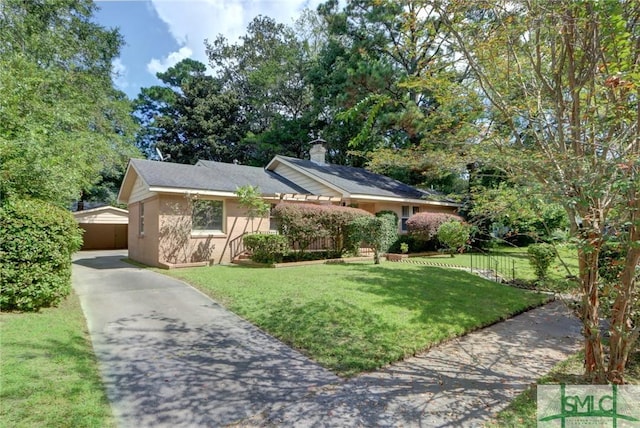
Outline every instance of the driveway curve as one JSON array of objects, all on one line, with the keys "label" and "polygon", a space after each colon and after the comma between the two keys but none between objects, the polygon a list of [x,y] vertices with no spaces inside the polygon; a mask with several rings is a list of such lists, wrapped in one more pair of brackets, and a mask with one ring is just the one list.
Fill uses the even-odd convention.
[{"label": "driveway curve", "polygon": [[526,387],[580,347],[580,325],[562,303],[554,302],[454,340],[378,371],[343,380],[222,307],[186,283],[122,262],[127,252],[119,251],[78,252],[74,258],[73,285],[80,298],[110,400],[120,427],[210,427],[225,426],[248,427],[258,426],[333,427],[339,426],[470,427],[480,426]]},{"label": "driveway curve", "polygon": [[80,299],[110,401],[119,427],[211,427],[232,424],[276,406],[280,407],[302,400],[314,389],[339,382],[339,378],[227,310],[187,284],[157,273],[135,267],[122,261],[127,252],[119,251],[88,251],[75,254],[73,269],[73,286]]}]

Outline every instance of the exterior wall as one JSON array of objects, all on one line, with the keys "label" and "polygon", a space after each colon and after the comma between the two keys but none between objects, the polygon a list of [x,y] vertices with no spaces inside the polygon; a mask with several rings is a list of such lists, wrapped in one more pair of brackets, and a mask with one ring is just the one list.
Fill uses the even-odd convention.
[{"label": "exterior wall", "polygon": [[[159,231],[158,222],[159,198],[156,196],[145,200],[129,204],[128,252],[131,259],[151,266],[158,266]],[[144,233],[140,233],[140,204],[144,202]]]},{"label": "exterior wall", "polygon": [[342,194],[333,189],[322,184],[295,170],[287,165],[281,163],[275,168],[275,172],[301,187],[316,195],[331,196],[342,196]]},{"label": "exterior wall", "polygon": [[205,233],[192,231],[191,206],[190,200],[184,196],[176,195],[161,195],[159,206],[159,236],[158,259],[159,264],[170,265],[179,265],[204,262],[211,264],[230,263],[243,234],[255,231],[269,232],[269,218],[255,218],[252,223],[246,216],[246,208],[241,208],[234,198],[222,199],[224,204],[223,225],[223,233]]}]

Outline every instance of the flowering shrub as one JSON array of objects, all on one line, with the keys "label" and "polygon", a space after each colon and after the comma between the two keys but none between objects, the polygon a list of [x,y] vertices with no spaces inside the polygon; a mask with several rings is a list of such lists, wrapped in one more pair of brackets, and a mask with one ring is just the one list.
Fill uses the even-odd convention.
[{"label": "flowering shrub", "polygon": [[274,215],[279,221],[281,233],[287,236],[292,245],[297,246],[301,252],[306,250],[313,240],[327,238],[331,241],[332,250],[339,254],[344,250],[346,229],[347,225],[354,219],[360,217],[369,217],[373,215],[361,209],[331,205],[298,204],[286,203],[281,203],[274,208]]},{"label": "flowering shrub", "polygon": [[409,235],[417,239],[428,241],[436,237],[437,231],[441,225],[449,221],[454,221],[463,222],[462,218],[456,215],[444,213],[439,213],[421,212],[413,215],[406,222]]}]

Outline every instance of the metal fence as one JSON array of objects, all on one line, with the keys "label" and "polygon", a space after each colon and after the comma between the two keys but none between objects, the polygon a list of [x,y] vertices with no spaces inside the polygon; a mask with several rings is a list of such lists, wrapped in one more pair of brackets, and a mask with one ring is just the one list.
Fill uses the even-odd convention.
[{"label": "metal fence", "polygon": [[512,281],[516,279],[515,261],[511,254],[494,253],[478,251],[480,252],[470,252],[470,270],[472,273],[476,273],[498,282],[505,281]]}]

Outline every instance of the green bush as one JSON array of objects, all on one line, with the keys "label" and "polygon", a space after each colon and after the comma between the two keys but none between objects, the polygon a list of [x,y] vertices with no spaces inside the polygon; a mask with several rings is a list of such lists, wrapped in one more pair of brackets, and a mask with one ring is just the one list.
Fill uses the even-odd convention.
[{"label": "green bush", "polygon": [[382,210],[375,213],[376,218],[377,217],[381,217],[387,215],[389,215],[393,217],[395,226],[397,227],[399,223],[399,219],[398,215],[395,211],[389,210]]},{"label": "green bush", "polygon": [[466,245],[469,240],[471,232],[471,227],[469,224],[460,222],[455,220],[451,220],[440,225],[437,231],[437,238],[449,251],[453,258],[453,253]]},{"label": "green bush", "polygon": [[353,220],[348,227],[348,240],[351,247],[358,247],[361,242],[369,244],[374,250],[374,260],[377,265],[380,261],[380,254],[386,252],[393,243],[397,236],[395,219],[390,215],[387,214],[380,217],[360,217]]},{"label": "green bush", "polygon": [[54,306],[71,292],[71,255],[82,246],[82,232],[71,213],[63,209],[45,202],[36,200],[7,200],[0,208],[0,258],[2,262],[0,269],[0,310],[36,311],[43,307]]},{"label": "green bush", "polygon": [[289,243],[287,238],[283,235],[267,234],[250,234],[243,237],[244,246],[251,252],[251,260],[260,263],[277,263],[282,262],[283,258],[289,253]]},{"label": "green bush", "polygon": [[539,244],[533,244],[528,247],[527,251],[529,258],[529,262],[533,269],[538,280],[543,280],[546,278],[548,269],[556,256],[556,252],[553,246],[549,244],[541,243]]}]

